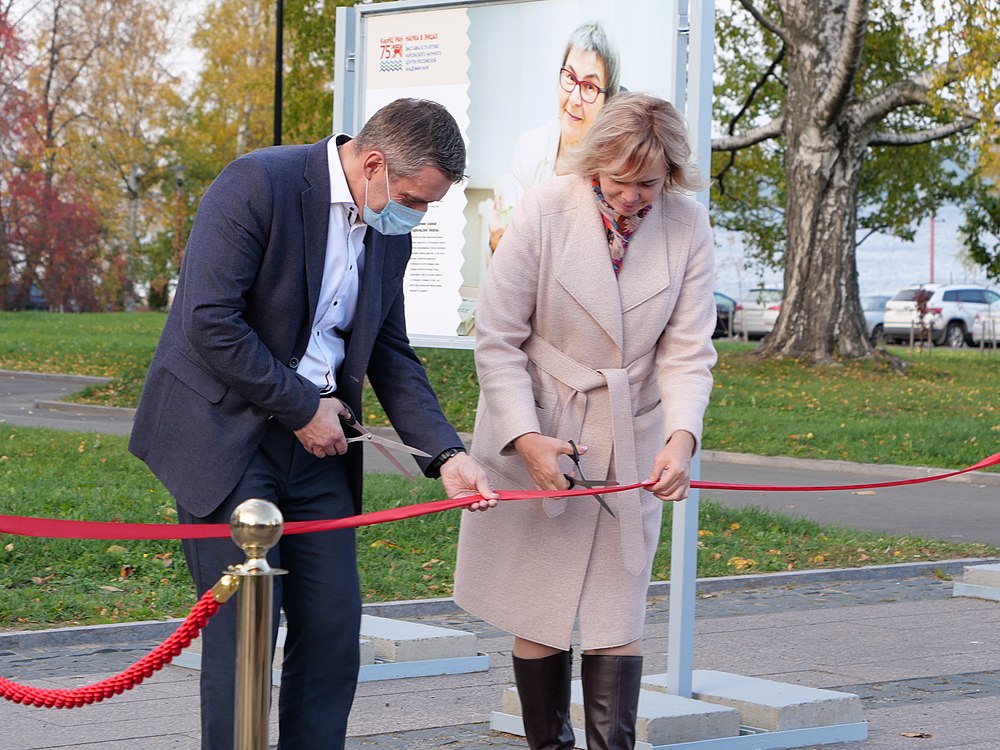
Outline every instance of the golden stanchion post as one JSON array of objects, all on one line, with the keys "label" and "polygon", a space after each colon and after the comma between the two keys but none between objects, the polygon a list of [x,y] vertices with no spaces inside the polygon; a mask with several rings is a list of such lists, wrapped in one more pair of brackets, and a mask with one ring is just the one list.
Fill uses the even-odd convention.
[{"label": "golden stanchion post", "polygon": [[265,555],[280,539],[283,528],[283,519],[277,507],[267,500],[249,499],[240,504],[231,515],[231,537],[247,554],[247,560],[240,565],[231,567],[228,573],[240,577],[237,605],[235,726],[234,750],[267,750],[271,688],[272,658],[271,641],[273,594],[273,576],[287,572],[270,566]]}]

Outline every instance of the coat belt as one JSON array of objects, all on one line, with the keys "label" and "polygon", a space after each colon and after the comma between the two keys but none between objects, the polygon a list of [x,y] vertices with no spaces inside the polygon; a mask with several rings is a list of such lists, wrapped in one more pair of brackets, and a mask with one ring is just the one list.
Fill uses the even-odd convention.
[{"label": "coat belt", "polygon": [[[616,481],[624,485],[639,482],[634,435],[631,423],[632,413],[629,368],[646,368],[648,360],[655,357],[655,352],[651,351],[625,368],[588,368],[535,334],[523,344],[522,349],[537,367],[573,390],[573,395],[563,408],[563,417],[558,427],[560,435],[568,433],[579,440],[588,407],[606,420],[610,427]],[[633,576],[643,573],[647,564],[639,489],[614,494],[619,523],[623,565]],[[543,501],[543,508],[551,518],[564,511],[567,498],[548,498]]]}]

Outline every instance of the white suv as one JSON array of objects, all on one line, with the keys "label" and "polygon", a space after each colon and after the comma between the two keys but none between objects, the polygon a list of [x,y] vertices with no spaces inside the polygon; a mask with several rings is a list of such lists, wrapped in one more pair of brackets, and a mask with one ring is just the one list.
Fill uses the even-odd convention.
[{"label": "white suv", "polygon": [[911,285],[900,290],[886,305],[883,327],[883,334],[886,341],[909,342],[911,334],[917,340],[920,335],[920,322],[917,307],[918,294],[927,294],[925,323],[935,344],[959,348],[971,342],[970,335],[977,313],[1000,307],[1000,293],[975,285],[930,283],[922,285]]}]

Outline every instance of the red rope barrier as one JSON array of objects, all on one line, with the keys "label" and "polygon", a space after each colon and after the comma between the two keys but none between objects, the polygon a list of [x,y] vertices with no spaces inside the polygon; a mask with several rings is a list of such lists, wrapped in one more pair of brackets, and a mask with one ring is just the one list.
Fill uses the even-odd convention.
[{"label": "red rope barrier", "polygon": [[21,685],[0,677],[0,696],[12,702],[39,707],[73,708],[91,704],[122,693],[134,687],[169,663],[193,641],[220,607],[213,595],[213,591],[207,591],[195,605],[184,622],[173,634],[155,649],[121,673],[91,685],[70,689],[41,689]]},{"label": "red rope barrier", "polygon": [[[85,539],[173,539],[226,538],[232,533],[228,524],[151,524],[80,521],[0,515],[0,533],[37,537]],[[467,506],[483,498],[479,494],[464,497],[440,500],[366,513],[345,518],[284,523],[283,534],[297,534],[365,526],[406,519]],[[937,475],[904,480],[844,485],[807,486],[758,485],[693,481],[690,486],[695,489],[777,492],[808,491],[844,491],[895,487],[937,481],[1000,464],[1000,453],[996,453],[966,468]],[[536,499],[546,497],[574,497],[625,491],[646,487],[646,482],[629,485],[556,491],[526,490],[498,490],[500,500],[509,501]]]}]

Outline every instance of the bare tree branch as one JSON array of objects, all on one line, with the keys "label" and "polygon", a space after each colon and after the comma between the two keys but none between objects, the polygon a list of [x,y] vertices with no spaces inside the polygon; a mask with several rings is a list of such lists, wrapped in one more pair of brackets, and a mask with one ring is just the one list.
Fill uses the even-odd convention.
[{"label": "bare tree branch", "polygon": [[856,241],[855,247],[860,247],[865,241],[878,232],[885,228],[883,225],[878,227],[869,229],[869,230],[861,239]]},{"label": "bare tree branch", "polygon": [[868,141],[868,146],[910,146],[942,139],[971,128],[978,122],[978,118],[967,118],[934,128],[904,133],[876,132]]},{"label": "bare tree branch", "polygon": [[784,28],[774,23],[761,11],[757,8],[751,0],[739,0],[741,5],[757,20],[760,25],[783,40],[787,44],[788,40]]},{"label": "bare tree branch", "polygon": [[870,0],[850,0],[845,16],[841,48],[828,85],[817,105],[817,120],[825,127],[832,122],[850,94],[861,58],[865,27],[867,20]]},{"label": "bare tree branch", "polygon": [[[785,48],[783,44],[778,54],[751,90],[740,109],[730,121],[727,130],[728,136],[733,136],[737,123],[749,110],[756,96],[770,77],[774,76],[781,83],[775,72],[784,57]],[[725,176],[735,165],[737,151],[733,150],[730,154],[728,161],[714,177],[720,194],[725,194]]]},{"label": "bare tree branch", "polygon": [[780,82],[780,78],[776,76],[775,72],[784,57],[785,49],[783,45],[778,54],[754,86],[749,93],[740,109],[734,116],[730,122],[727,130],[730,137],[734,134],[736,123],[746,114],[757,95],[769,78],[773,76]]},{"label": "bare tree branch", "polygon": [[[911,105],[929,103],[929,90],[936,84],[943,86],[955,81],[963,75],[968,62],[973,58],[967,53],[947,62],[927,69],[890,85],[858,107],[857,114],[859,120],[867,127],[873,127],[895,109]],[[968,116],[972,114],[967,110],[958,110]]]},{"label": "bare tree branch", "polygon": [[712,139],[711,150],[715,152],[733,151],[743,149],[768,139],[777,137],[782,134],[784,125],[784,117],[780,116],[765,125],[747,131],[739,135]]}]

